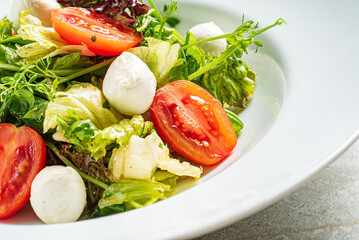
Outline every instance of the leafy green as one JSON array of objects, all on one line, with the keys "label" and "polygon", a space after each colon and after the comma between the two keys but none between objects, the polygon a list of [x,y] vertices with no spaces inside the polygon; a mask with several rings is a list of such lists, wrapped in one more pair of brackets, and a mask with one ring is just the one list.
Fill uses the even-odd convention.
[{"label": "leafy green", "polygon": [[79,83],[70,86],[69,89],[64,92],[57,92],[54,101],[49,103],[46,113],[44,124],[44,131],[45,133],[50,129],[54,128],[58,125],[57,118],[59,116],[64,119],[70,119],[71,117],[68,111],[69,109],[75,112],[79,118],[79,119],[84,120],[88,119],[99,129],[103,129],[114,124],[118,122],[118,120],[114,114],[108,109],[103,107],[106,100],[102,93],[99,89],[88,83]]},{"label": "leafy green", "polygon": [[129,179],[149,180],[153,177],[153,172],[158,168],[162,170],[165,170],[179,176],[189,176],[195,178],[200,178],[202,172],[202,168],[196,167],[185,161],[181,162],[178,160],[170,157],[169,150],[157,133],[153,132],[144,138],[136,136],[131,136],[129,143],[126,147],[122,147],[115,151],[113,153],[109,163],[109,168],[111,171],[111,176],[114,181],[118,181],[122,178]]},{"label": "leafy green", "polygon": [[60,151],[54,144],[50,142],[45,140],[45,143],[47,147],[51,149],[51,150],[65,165],[73,168],[79,173],[82,178],[90,182],[103,189],[107,189],[108,187],[109,186],[105,183],[95,178],[90,176],[84,172],[82,171],[77,167],[66,157],[62,155]]},{"label": "leafy green", "polygon": [[177,186],[178,181],[180,177],[174,174],[167,171],[159,170],[158,170],[154,173],[153,177],[154,181],[162,183],[170,186],[171,187],[170,191],[166,194],[166,196],[170,196],[175,190]]},{"label": "leafy green", "polygon": [[0,91],[0,102],[1,106],[0,111],[0,117],[7,112],[16,119],[15,124],[26,124],[39,130],[42,128],[43,112],[47,105],[47,100],[51,100],[57,87],[57,77],[55,74],[48,70],[49,65],[49,61],[40,61],[39,63],[29,66],[24,63],[18,62],[17,64],[20,68],[18,73],[16,73],[12,76],[6,76],[1,78]]},{"label": "leafy green", "polygon": [[19,35],[21,36],[23,40],[31,40],[36,42],[25,45],[21,47],[17,50],[17,54],[23,58],[27,59],[30,62],[37,60],[44,57],[48,55],[52,52],[68,44],[51,28],[47,28],[42,26],[41,21],[37,18],[29,14],[31,10],[29,10],[20,13],[19,19],[20,27],[18,30]]},{"label": "leafy green", "polygon": [[8,63],[10,64],[14,64],[19,61],[20,57],[17,54],[15,49],[9,46],[6,46],[2,44],[0,44],[0,62]]},{"label": "leafy green", "polygon": [[246,107],[253,94],[255,86],[255,78],[256,74],[252,70],[252,68],[248,67],[245,62],[238,58],[233,56],[221,61],[218,65],[207,72],[205,72],[203,76],[197,83],[203,87],[213,95],[220,103],[235,107],[244,108]]},{"label": "leafy green", "polygon": [[175,28],[180,22],[180,20],[178,18],[174,17],[168,17],[167,21],[166,22],[171,28]]},{"label": "leafy green", "polygon": [[[67,158],[81,171],[85,173],[89,176],[95,178],[100,181],[106,184],[111,184],[109,177],[109,172],[106,168],[102,160],[101,159],[97,161],[89,154],[78,151],[69,145],[63,145],[60,152],[62,156]],[[101,187],[87,180],[85,180],[86,189],[87,193],[87,203],[82,217],[86,217],[90,215],[94,210],[97,204],[103,193],[104,189]],[[106,212],[105,210],[100,212]]]},{"label": "leafy green", "polygon": [[[258,47],[263,47],[262,43],[253,38],[275,26],[285,23],[282,19],[278,19],[274,24],[257,31],[258,25],[251,21],[244,22],[232,33],[197,41],[193,41],[190,36],[185,39],[189,42],[181,47],[182,52],[192,48],[193,54],[191,55],[187,51],[185,57],[182,53],[183,64],[187,63],[186,68],[198,69],[193,73],[188,76],[188,80],[193,81],[203,87],[208,91],[222,103],[234,107],[245,108],[253,93],[255,80],[255,73],[246,64],[242,59],[243,54],[247,53],[247,49],[252,43]],[[209,41],[226,37],[228,45],[226,50],[219,56],[210,57],[205,55],[206,60],[205,63],[197,56],[204,55],[200,48],[193,50],[193,46]],[[177,73],[173,71],[171,75],[174,80],[173,76],[181,76]],[[188,54],[192,57],[192,62],[188,63]],[[177,66],[177,71],[181,70],[180,66]]]},{"label": "leafy green", "polygon": [[98,204],[100,209],[111,206],[117,204],[125,204],[131,208],[138,208],[152,204],[161,199],[165,198],[165,193],[170,190],[170,186],[156,182],[152,182],[137,180],[122,180],[109,186],[104,192]]},{"label": "leafy green", "polygon": [[118,146],[126,146],[129,142],[130,138],[134,135],[141,136],[146,136],[151,130],[153,126],[153,123],[148,121],[146,123],[141,115],[136,115],[129,119],[125,119],[121,121],[117,124],[112,125],[102,130],[97,131],[91,143],[86,149],[91,152],[95,159],[98,159],[105,156],[107,151],[106,148],[114,143]]},{"label": "leafy green", "polygon": [[79,51],[77,51],[73,53],[68,55],[62,56],[64,57],[57,58],[53,66],[53,69],[67,69],[71,68],[77,64],[78,64],[81,58],[81,52]]},{"label": "leafy green", "polygon": [[227,115],[229,118],[237,136],[239,135],[244,126],[244,125],[240,119],[239,120],[238,116],[231,111],[227,109],[225,109],[225,111],[227,114]]},{"label": "leafy green", "polygon": [[158,87],[161,87],[168,83],[169,83],[169,74],[171,70],[175,65],[177,61],[178,57],[178,53],[180,46],[179,44],[171,44],[171,43],[153,38],[147,38],[145,39],[148,43],[148,46],[143,46],[130,49],[129,51],[139,57],[142,61],[146,63],[149,68],[154,74],[157,80]]},{"label": "leafy green", "polygon": [[12,31],[13,23],[11,22],[6,18],[2,18],[0,22],[0,40],[2,41],[11,36],[12,36]]},{"label": "leafy green", "polygon": [[69,109],[68,112],[70,120],[67,120],[59,116],[58,115],[57,120],[60,132],[62,132],[64,137],[66,138],[72,143],[77,146],[82,147],[84,148],[86,143],[89,142],[98,130],[94,124],[89,119],[81,120],[78,116],[73,110]]},{"label": "leafy green", "polygon": [[89,218],[96,218],[106,216],[117,213],[120,213],[125,211],[125,205],[123,204],[116,204],[106,207],[100,209],[98,206],[95,207],[93,212],[92,213]]},{"label": "leafy green", "polygon": [[[176,37],[172,36],[178,33],[174,28],[179,22],[179,19],[170,15],[174,15],[173,14],[177,15],[177,3],[171,0],[171,2],[164,5],[164,16],[160,13],[158,9],[152,0],[148,1],[152,8],[148,12],[148,13],[142,16],[137,17],[135,25],[135,29],[143,34],[144,38],[149,37],[171,42],[171,43],[176,42]],[[146,40],[141,44],[146,46]]]}]

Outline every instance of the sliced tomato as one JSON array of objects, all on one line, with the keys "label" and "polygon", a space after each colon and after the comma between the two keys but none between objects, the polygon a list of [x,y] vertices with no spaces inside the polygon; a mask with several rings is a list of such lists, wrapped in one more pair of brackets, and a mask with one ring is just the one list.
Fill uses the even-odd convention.
[{"label": "sliced tomato", "polygon": [[60,36],[63,39],[69,43],[75,45],[79,45],[86,44],[90,51],[96,54],[106,56],[113,56],[120,55],[123,51],[136,46],[141,42],[143,37],[142,34],[127,26],[113,19],[101,14],[96,13],[84,8],[66,8],[62,9],[54,9],[51,15],[51,21],[55,30]]},{"label": "sliced tomato", "polygon": [[175,81],[157,90],[153,103],[150,108],[151,116],[157,131],[163,140],[170,143],[170,147],[176,152],[190,160],[205,165],[213,165],[219,162],[231,152],[236,145],[237,139],[235,132],[227,115],[219,102],[209,93],[204,89],[193,83],[188,81]]},{"label": "sliced tomato", "polygon": [[30,189],[32,182],[39,171],[44,168],[46,159],[46,148],[43,138],[35,131],[28,127],[24,127],[16,128],[14,125],[6,123],[1,123],[0,126],[0,219],[4,219],[13,215],[26,205],[30,197]]}]

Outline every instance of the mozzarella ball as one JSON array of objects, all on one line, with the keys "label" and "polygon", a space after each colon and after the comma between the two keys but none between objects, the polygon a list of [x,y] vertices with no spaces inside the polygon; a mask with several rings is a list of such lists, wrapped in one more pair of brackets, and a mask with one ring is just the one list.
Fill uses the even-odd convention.
[{"label": "mozzarella ball", "polygon": [[86,191],[84,183],[78,172],[71,167],[57,166],[51,166],[43,169],[35,178],[31,187],[31,195],[30,199],[31,205],[36,214],[44,223],[49,224],[72,222],[77,220],[82,213],[86,205]]},{"label": "mozzarella ball", "polygon": [[52,10],[56,9],[61,7],[60,6],[56,0],[13,0],[13,1],[9,18],[10,21],[14,22],[14,27],[15,29],[19,28],[19,14],[23,11],[30,10],[30,9],[34,10],[30,12],[30,14],[40,19],[42,23],[43,26],[47,27],[51,27],[52,25],[50,19]]},{"label": "mozzarella ball", "polygon": [[[196,25],[189,30],[196,38],[197,41],[202,40],[208,38],[215,37],[221,35],[225,34],[224,33],[214,22],[207,22],[209,23],[204,23]],[[211,56],[218,55],[219,55],[224,51],[226,50],[227,44],[226,39],[224,38],[222,39],[214,40],[209,42],[203,43],[201,45],[202,49],[208,54]]]},{"label": "mozzarella ball", "polygon": [[119,112],[123,114],[133,116],[131,115],[141,114],[147,111],[152,103],[155,94],[157,82],[155,76],[143,61],[132,53],[124,52],[111,64],[105,76],[103,84],[103,92],[110,104],[112,106]]}]

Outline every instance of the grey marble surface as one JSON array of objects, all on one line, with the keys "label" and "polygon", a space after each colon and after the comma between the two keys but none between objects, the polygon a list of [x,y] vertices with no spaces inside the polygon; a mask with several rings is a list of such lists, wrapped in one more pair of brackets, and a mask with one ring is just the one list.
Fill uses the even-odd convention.
[{"label": "grey marble surface", "polygon": [[316,177],[296,191],[270,207],[246,219],[240,221],[226,228],[216,231],[197,239],[198,240],[216,240],[220,239],[237,240],[279,240],[284,239],[288,240],[303,239],[334,240],[359,239],[359,139],[352,146],[333,163],[319,173]]}]

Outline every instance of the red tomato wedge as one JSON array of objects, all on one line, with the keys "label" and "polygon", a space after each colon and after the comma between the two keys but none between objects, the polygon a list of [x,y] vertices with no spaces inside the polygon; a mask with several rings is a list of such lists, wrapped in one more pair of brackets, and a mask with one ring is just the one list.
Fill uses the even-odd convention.
[{"label": "red tomato wedge", "polygon": [[1,123],[0,126],[0,219],[4,219],[13,215],[26,205],[30,197],[30,190],[32,182],[39,171],[44,168],[46,159],[46,148],[43,138],[35,131],[28,127],[24,127],[16,128],[14,125],[6,123]]},{"label": "red tomato wedge", "polygon": [[207,91],[192,82],[182,80],[170,83],[159,89],[157,91],[150,109],[152,120],[158,133],[165,142],[169,142],[172,149],[181,155],[192,161],[205,165],[213,165],[219,162],[231,152],[236,145],[237,139],[235,132],[227,115],[219,102]]},{"label": "red tomato wedge", "polygon": [[79,45],[86,44],[90,51],[96,54],[106,56],[115,56],[120,55],[123,51],[136,46],[141,42],[143,38],[142,34],[127,26],[113,19],[101,14],[96,13],[84,8],[66,8],[62,9],[54,9],[51,15],[51,21],[55,30],[60,36],[63,39],[69,43],[75,45]]}]

